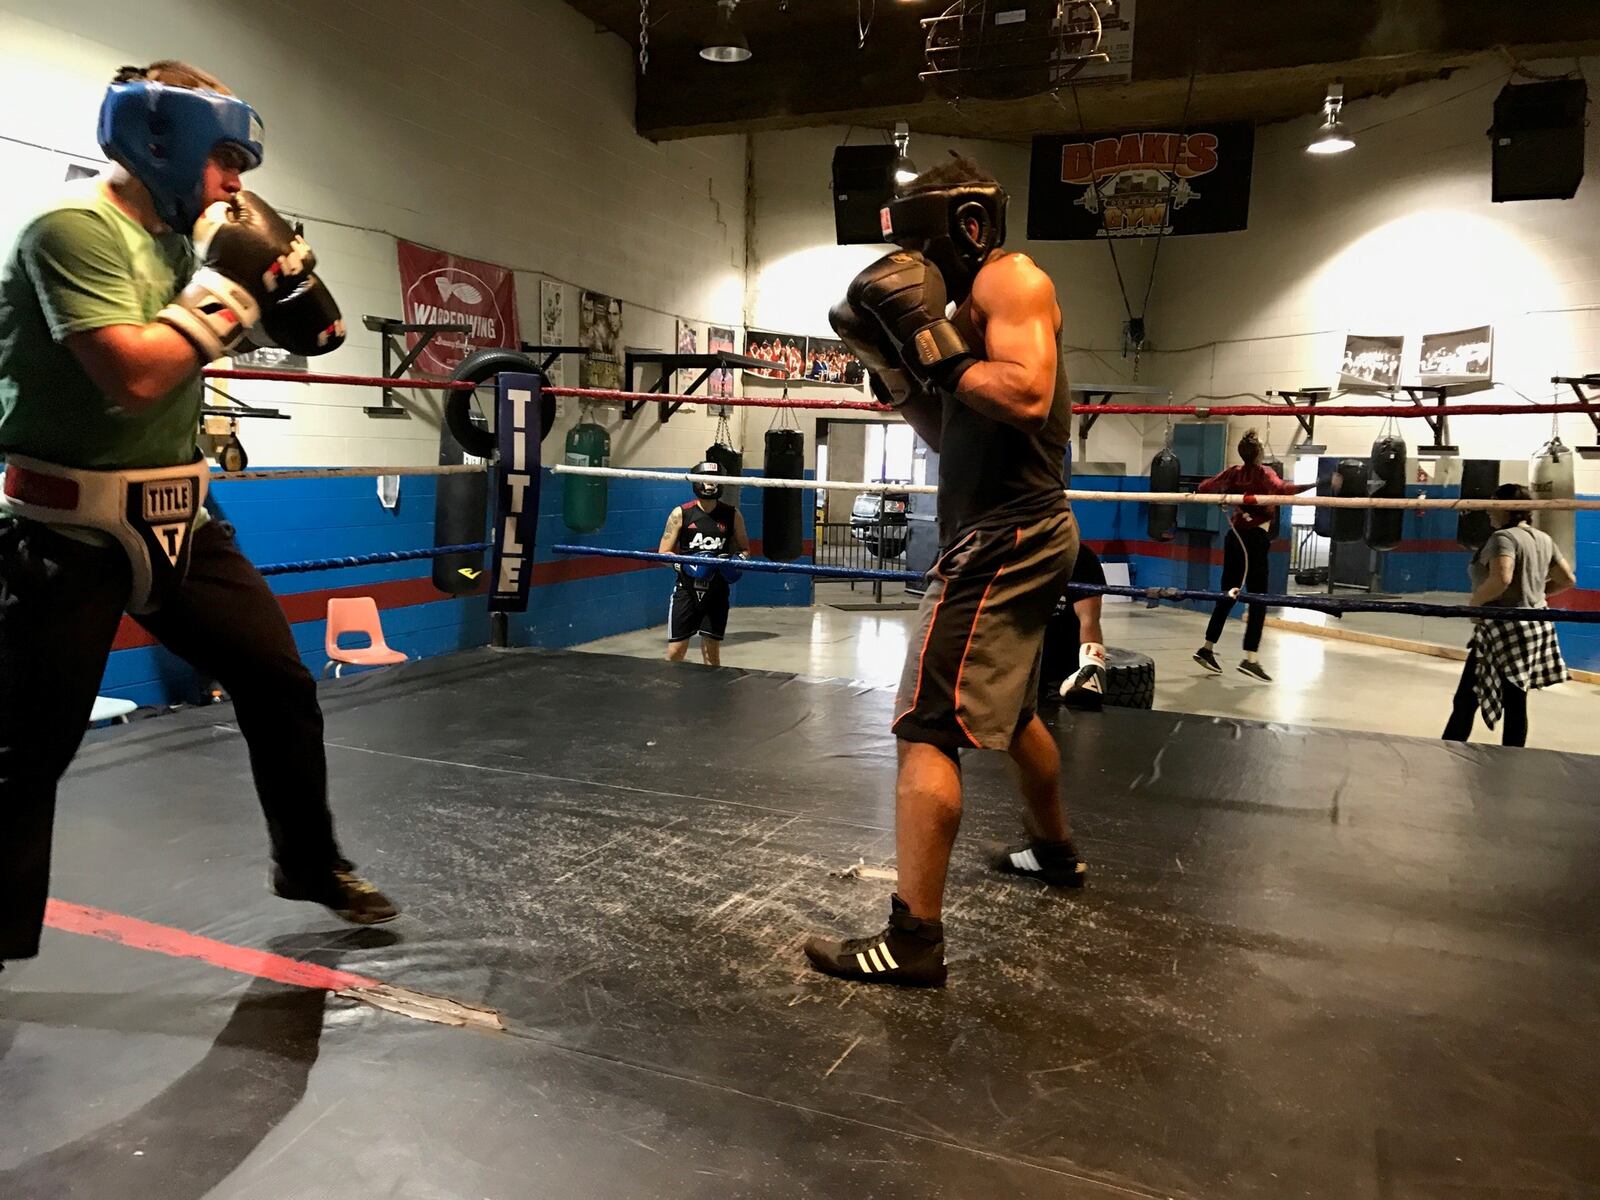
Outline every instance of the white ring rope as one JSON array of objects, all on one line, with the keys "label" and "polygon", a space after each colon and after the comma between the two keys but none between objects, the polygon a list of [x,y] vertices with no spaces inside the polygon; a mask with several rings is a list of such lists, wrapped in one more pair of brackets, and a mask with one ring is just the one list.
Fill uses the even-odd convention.
[{"label": "white ring rope", "polygon": [[231,472],[212,472],[209,481],[257,481],[338,478],[374,478],[388,476],[433,476],[475,474],[485,474],[489,468],[483,464],[457,465],[305,468],[260,469]]},{"label": "white ring rope", "polygon": [[[1297,506],[1360,509],[1445,509],[1463,511],[1515,510],[1600,511],[1600,499],[1536,500],[1507,500],[1447,498],[1334,497],[1305,494],[1286,496],[1270,495],[1131,492],[1104,492],[1069,489],[1064,493],[1069,500],[1089,502],[1140,502],[1156,504],[1196,504],[1216,506]],[[557,464],[550,469],[556,474],[691,483],[713,480],[729,487],[746,487],[865,492],[889,491],[920,494],[937,494],[936,486],[860,481],[821,481],[805,479],[695,475],[691,473]]]}]

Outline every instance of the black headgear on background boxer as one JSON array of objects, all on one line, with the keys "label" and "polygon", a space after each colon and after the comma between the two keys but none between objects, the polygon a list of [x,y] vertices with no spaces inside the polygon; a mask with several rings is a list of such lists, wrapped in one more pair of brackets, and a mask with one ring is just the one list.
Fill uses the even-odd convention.
[{"label": "black headgear on background boxer", "polygon": [[[707,481],[703,482],[697,479],[693,483],[693,492],[699,499],[720,499],[723,490],[720,482]],[[693,476],[702,476],[706,475],[721,476],[723,472],[720,464],[709,460],[700,463],[691,470]]]},{"label": "black headgear on background boxer", "polygon": [[[922,253],[942,274],[950,299],[959,304],[969,296],[973,281],[990,254],[1005,242],[1008,194],[994,181],[956,183],[908,192],[894,197],[881,212],[882,230],[887,240]],[[976,234],[967,226],[976,224]]]}]

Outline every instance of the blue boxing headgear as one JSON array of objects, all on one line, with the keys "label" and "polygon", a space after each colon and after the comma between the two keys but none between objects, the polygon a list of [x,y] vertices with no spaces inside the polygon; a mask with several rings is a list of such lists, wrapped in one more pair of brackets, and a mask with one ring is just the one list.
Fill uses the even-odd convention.
[{"label": "blue boxing headgear", "polygon": [[[942,273],[951,299],[960,304],[970,293],[973,281],[991,253],[1003,244],[1006,234],[1007,193],[995,182],[971,182],[926,189],[894,196],[880,212],[884,240],[904,246],[911,242]],[[968,229],[968,221],[977,224],[976,238]]]},{"label": "blue boxing headgear", "polygon": [[141,80],[111,84],[100,108],[97,136],[102,152],[125,168],[146,187],[161,218],[175,231],[188,234],[205,207],[201,191],[207,161],[219,143],[234,145],[250,160],[249,167],[259,166],[263,158],[262,124],[258,115],[246,102],[220,93]]}]

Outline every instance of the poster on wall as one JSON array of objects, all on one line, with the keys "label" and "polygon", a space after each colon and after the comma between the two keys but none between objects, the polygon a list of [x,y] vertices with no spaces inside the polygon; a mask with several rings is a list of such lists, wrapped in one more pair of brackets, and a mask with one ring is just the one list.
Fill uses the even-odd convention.
[{"label": "poster on wall", "polygon": [[[421,373],[448,376],[467,354],[484,347],[516,347],[519,343],[515,280],[509,269],[396,239],[403,304],[403,321],[408,324],[450,324],[467,326],[467,332],[436,333],[414,364]],[[406,334],[408,349],[414,349],[421,335]]]},{"label": "poster on wall", "polygon": [[1339,378],[1340,389],[1345,391],[1390,392],[1398,386],[1401,366],[1404,339],[1401,335],[1369,336],[1350,334],[1346,338]]},{"label": "poster on wall", "polygon": [[[707,333],[707,353],[734,353],[735,347],[734,332],[731,328],[708,326]],[[720,369],[713,372],[707,382],[706,391],[707,396],[722,398],[734,396],[733,371],[725,369]]]},{"label": "poster on wall", "polygon": [[1085,135],[1047,135],[1033,139],[1027,221],[1027,237],[1038,240],[1077,240],[1232,232],[1247,228],[1253,163],[1254,127],[1249,122],[1211,124],[1189,131],[1163,130]]},{"label": "poster on wall", "polygon": [[807,338],[805,383],[860,388],[865,381],[865,371],[859,360],[839,340],[817,337]]},{"label": "poster on wall", "polygon": [[[676,353],[684,355],[694,355],[699,353],[699,331],[697,326],[692,323],[681,320],[677,321]],[[699,378],[703,368],[685,368],[677,371],[673,389],[681,394]]]},{"label": "poster on wall", "polygon": [[746,332],[745,353],[749,357],[775,364],[775,369],[745,369],[746,380],[758,380],[768,382],[799,378],[805,373],[805,340],[802,336],[750,329]]},{"label": "poster on wall", "polygon": [[[539,345],[554,346],[564,344],[565,318],[564,298],[565,294],[563,285],[551,280],[540,280],[540,326]],[[546,371],[549,383],[559,386],[564,382],[565,356],[558,356]]]},{"label": "poster on wall", "polygon": [[620,300],[599,293],[581,291],[579,307],[579,343],[586,349],[580,372],[580,386],[597,388],[618,389],[622,388],[622,306]]},{"label": "poster on wall", "polygon": [[1443,333],[1426,334],[1422,337],[1419,365],[1421,383],[1426,386],[1449,386],[1471,390],[1492,387],[1492,363],[1493,335],[1492,326],[1484,326]]},{"label": "poster on wall", "polygon": [[1119,81],[1131,79],[1132,73],[1136,0],[1103,0],[1095,6],[1101,23],[1102,35],[1099,51],[1107,56],[1106,62],[1091,62],[1082,67],[1075,76],[1075,80]]}]

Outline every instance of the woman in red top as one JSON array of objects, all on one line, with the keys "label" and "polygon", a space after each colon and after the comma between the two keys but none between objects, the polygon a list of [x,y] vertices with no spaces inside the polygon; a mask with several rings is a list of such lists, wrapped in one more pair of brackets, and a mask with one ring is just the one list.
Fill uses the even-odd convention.
[{"label": "woman in red top", "polygon": [[[1266,506],[1239,505],[1231,516],[1231,532],[1226,536],[1221,588],[1225,593],[1243,586],[1245,591],[1260,594],[1268,589],[1268,560],[1272,514]],[[1312,490],[1316,484],[1295,485],[1285,482],[1276,472],[1262,464],[1263,446],[1254,428],[1246,432],[1237,447],[1242,462],[1197,485],[1197,493],[1288,495]],[[1257,660],[1266,612],[1265,605],[1249,603],[1243,647],[1245,654],[1238,671],[1267,683],[1272,679]],[[1223,670],[1213,653],[1235,601],[1228,599],[1217,602],[1208,625],[1204,646],[1193,655],[1196,662],[1215,674]]]}]

